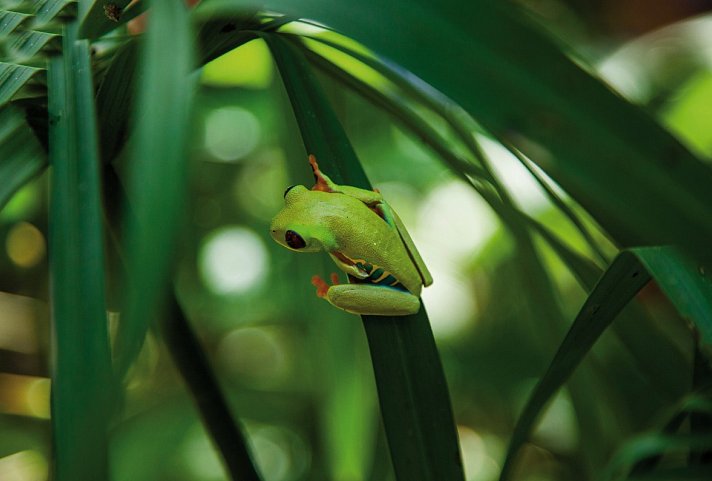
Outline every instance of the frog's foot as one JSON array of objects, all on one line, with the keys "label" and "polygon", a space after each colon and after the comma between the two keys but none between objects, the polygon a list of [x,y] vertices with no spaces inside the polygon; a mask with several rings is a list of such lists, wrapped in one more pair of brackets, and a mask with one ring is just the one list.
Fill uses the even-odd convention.
[{"label": "frog's foot", "polygon": [[312,190],[320,191],[325,192],[334,192],[333,183],[330,178],[320,171],[316,158],[313,154],[310,154],[308,158],[310,164],[315,178],[315,184],[312,188]]},{"label": "frog's foot", "polygon": [[[326,298],[328,290],[331,286],[318,275],[314,275],[311,279],[311,282],[317,289],[316,295],[321,298]],[[338,275],[335,273],[330,274],[330,278],[332,285],[336,285],[340,284]]]}]

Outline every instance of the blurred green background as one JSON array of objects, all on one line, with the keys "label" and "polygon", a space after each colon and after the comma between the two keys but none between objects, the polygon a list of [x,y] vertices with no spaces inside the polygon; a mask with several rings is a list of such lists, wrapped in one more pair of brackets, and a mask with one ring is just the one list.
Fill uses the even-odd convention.
[{"label": "blurred green background", "polygon": [[[243,425],[266,481],[326,480],[345,481],[392,479],[366,343],[359,318],[337,312],[314,295],[309,276],[332,271],[327,255],[294,255],[274,244],[266,233],[269,220],[281,208],[284,187],[296,183],[311,183],[304,150],[282,86],[266,46],[258,39],[216,60],[202,69],[191,143],[192,159],[190,221],[182,240],[177,277],[177,292]],[[552,332],[521,293],[533,280],[521,276],[510,237],[475,191],[455,177],[414,138],[364,100],[325,77],[320,78],[370,178],[406,223],[436,281],[423,295],[446,372],[468,481],[496,480],[512,428],[526,397],[548,362],[563,332]],[[518,480],[592,479],[628,436],[659,426],[681,395],[689,390],[692,341],[687,327],[654,284],[648,286],[601,341],[548,409],[525,452]],[[712,157],[712,16],[694,16],[712,9],[712,2],[524,0],[519,2],[534,19],[588,63],[623,96],[647,109],[704,159]],[[48,345],[47,174],[25,186],[0,213],[0,481],[39,481],[48,479],[50,458]],[[112,432],[111,467],[114,481],[173,480],[210,481],[228,479],[188,394],[160,339],[152,332],[131,372],[122,423]],[[482,142],[498,174],[523,209],[586,253],[587,247],[521,164],[499,145],[484,138]],[[544,242],[540,245],[566,318],[574,318],[586,295]],[[109,306],[116,310],[122,293],[109,284]],[[372,74],[362,66],[350,65],[366,80]],[[598,238],[611,257],[616,251],[600,234]],[[572,396],[585,397],[586,403],[572,403]]]}]

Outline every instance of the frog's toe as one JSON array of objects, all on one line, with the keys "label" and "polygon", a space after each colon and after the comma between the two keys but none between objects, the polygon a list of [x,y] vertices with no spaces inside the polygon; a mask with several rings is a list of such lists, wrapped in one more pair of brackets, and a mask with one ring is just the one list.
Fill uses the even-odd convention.
[{"label": "frog's toe", "polygon": [[315,275],[311,277],[311,282],[317,289],[316,295],[321,298],[325,298],[330,287],[319,275]]}]

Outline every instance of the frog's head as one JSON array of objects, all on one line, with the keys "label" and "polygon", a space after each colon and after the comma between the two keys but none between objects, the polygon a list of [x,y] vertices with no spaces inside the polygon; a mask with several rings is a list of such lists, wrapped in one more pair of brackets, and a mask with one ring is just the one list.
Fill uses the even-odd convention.
[{"label": "frog's head", "polygon": [[271,235],[276,242],[293,251],[304,252],[331,251],[335,243],[334,236],[328,227],[324,225],[322,221],[320,203],[323,202],[320,198],[324,193],[312,191],[301,185],[296,185],[287,188],[284,194],[285,206],[272,220],[270,228]]}]

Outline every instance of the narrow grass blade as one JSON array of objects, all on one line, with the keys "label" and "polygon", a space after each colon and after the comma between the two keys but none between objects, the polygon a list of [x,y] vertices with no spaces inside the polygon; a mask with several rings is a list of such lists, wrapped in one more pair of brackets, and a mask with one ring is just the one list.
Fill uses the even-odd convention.
[{"label": "narrow grass blade", "polygon": [[[659,435],[666,437],[675,435],[688,417],[699,416],[703,416],[707,417],[712,415],[712,401],[704,396],[709,395],[709,389],[696,392],[683,400],[661,429]],[[633,465],[627,478],[635,478],[650,473],[656,467],[663,457],[663,451],[655,454],[641,457],[634,463],[632,462],[628,463]],[[636,451],[628,446],[636,444],[637,440],[631,440],[622,450]],[[613,466],[609,466],[605,472],[611,475],[615,469]],[[620,461],[620,453],[610,462],[617,463]],[[712,433],[712,430],[707,429],[706,433]]]},{"label": "narrow grass blade", "polygon": [[546,178],[531,165],[531,161],[527,158],[517,149],[508,142],[504,142],[502,138],[497,139],[517,158],[522,166],[524,166],[532,177],[537,182],[553,205],[570,220],[592,251],[600,261],[607,263],[610,261],[597,242],[585,224],[574,211],[554,189]]},{"label": "narrow grass blade", "polygon": [[47,154],[42,148],[39,142],[27,124],[23,113],[20,109],[10,106],[0,108],[0,211],[16,191],[41,172],[47,166]]},{"label": "narrow grass blade", "polygon": [[129,174],[129,198],[135,215],[127,219],[126,247],[127,257],[127,282],[121,320],[117,334],[117,368],[120,375],[124,374],[141,348],[148,326],[159,312],[169,288],[169,279],[174,253],[187,199],[187,142],[189,135],[189,113],[194,93],[194,86],[189,76],[193,67],[193,47],[188,12],[182,3],[169,0],[154,0],[148,28],[143,39],[144,43],[139,67],[143,75],[138,82],[137,111],[133,150]]},{"label": "narrow grass blade", "polygon": [[[386,434],[397,479],[405,481],[432,480],[447,481],[464,479],[457,438],[446,384],[436,347],[425,311],[421,309],[417,315],[396,317],[362,316],[369,344]],[[339,122],[303,58],[295,48],[276,35],[264,35],[279,68],[308,152],[317,156],[322,167],[335,181],[367,189],[371,187]]]},{"label": "narrow grass blade", "polygon": [[569,269],[577,280],[580,286],[587,292],[591,291],[603,273],[602,269],[590,259],[575,251],[570,247],[555,234],[535,219],[527,218],[526,219],[533,230],[541,236],[556,253]]},{"label": "narrow grass blade", "polygon": [[568,378],[592,347],[595,342],[621,310],[642,287],[649,281],[650,277],[634,254],[622,251],[613,261],[587,299],[544,375],[535,388],[526,404],[514,430],[500,476],[501,481],[509,479],[517,453],[527,439],[545,405]]},{"label": "narrow grass blade", "polygon": [[239,427],[239,421],[233,416],[225,399],[220,390],[217,379],[209,366],[209,362],[178,301],[172,295],[168,315],[162,326],[162,333],[175,363],[186,381],[207,429],[221,453],[222,458],[233,481],[261,481],[251,457],[247,443],[243,436]]},{"label": "narrow grass blade", "polygon": [[50,263],[54,358],[52,392],[52,418],[55,461],[53,478],[59,481],[90,481],[108,478],[107,453],[107,424],[111,413],[112,387],[104,283],[105,276],[100,198],[98,147],[89,48],[86,42],[74,43],[71,25],[65,35],[64,54],[50,58],[49,71],[50,158],[53,168],[51,180],[50,240]]},{"label": "narrow grass blade", "polygon": [[[626,479],[625,474],[629,467],[643,460],[660,456],[666,453],[673,452],[683,453],[689,450],[704,450],[712,446],[712,433],[696,434],[651,434],[641,436],[627,443],[614,457],[607,468],[602,474],[599,481],[611,481],[621,479]],[[644,475],[636,473],[634,479],[646,479],[650,477],[655,480],[655,470]],[[694,467],[688,467],[679,471],[680,474],[686,470],[694,471]],[[712,469],[708,465],[705,469],[708,474],[712,474]]]},{"label": "narrow grass blade", "polygon": [[621,245],[676,244],[701,256],[707,256],[712,235],[712,216],[708,215],[712,199],[712,170],[697,159],[666,131],[640,109],[628,103],[564,55],[558,46],[535,29],[510,3],[481,0],[456,5],[449,0],[444,3],[367,0],[351,3],[322,0],[271,0],[264,2],[249,0],[207,0],[198,7],[205,15],[217,12],[234,12],[257,6],[317,20],[360,42],[375,52],[398,63],[435,87],[460,104],[487,130],[506,139],[541,167],[592,215]]}]

